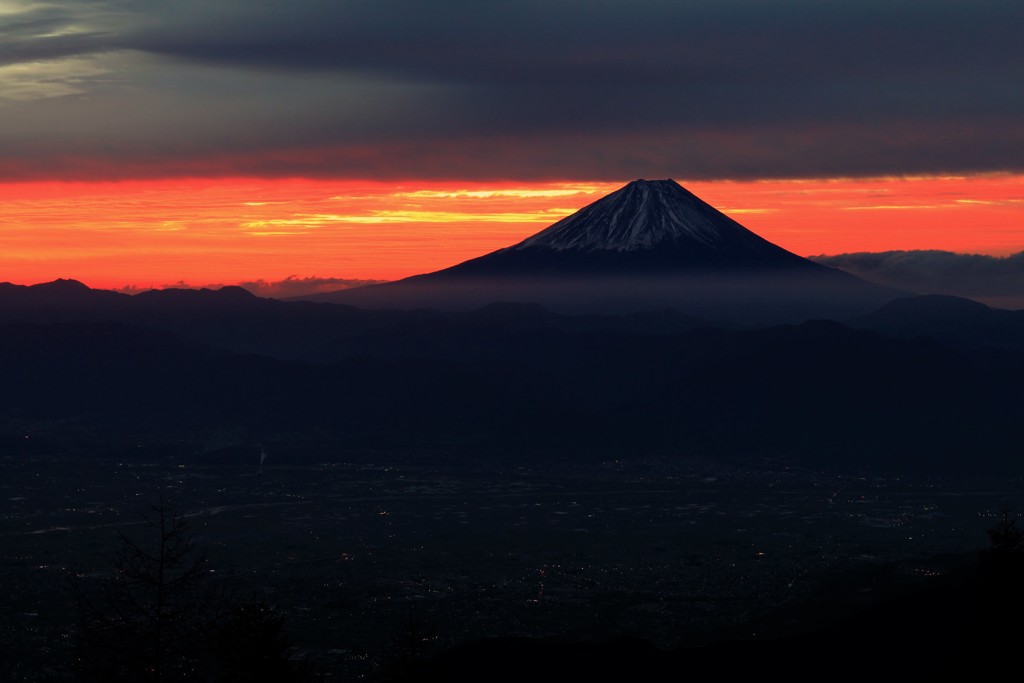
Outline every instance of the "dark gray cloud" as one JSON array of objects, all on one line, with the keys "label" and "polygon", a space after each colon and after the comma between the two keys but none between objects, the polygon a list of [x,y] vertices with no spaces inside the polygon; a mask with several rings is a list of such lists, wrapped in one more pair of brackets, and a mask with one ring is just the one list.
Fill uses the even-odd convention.
[{"label": "dark gray cloud", "polygon": [[[1000,0],[879,2],[718,0],[603,2],[424,2],[417,0],[295,1],[79,0],[33,6],[0,16],[0,99],[5,125],[0,134],[0,177],[222,173],[271,175],[541,177],[621,178],[657,174],[692,178],[1024,170],[1024,43],[1017,34],[1024,23],[1024,4]],[[66,64],[66,74],[39,65]],[[21,85],[4,89],[9,73]]]},{"label": "dark gray cloud", "polygon": [[922,294],[933,293],[960,296],[976,299],[995,306],[1017,309],[1024,309],[1024,252],[1002,257],[972,254],[963,254],[934,250],[912,250],[871,253],[867,252],[812,257],[816,262],[845,270],[870,281],[896,288]]},{"label": "dark gray cloud", "polygon": [[101,4],[85,1],[73,4],[67,3],[40,4],[14,0],[9,7],[0,8],[0,65],[6,65],[84,55],[120,49],[113,19],[117,15]]}]

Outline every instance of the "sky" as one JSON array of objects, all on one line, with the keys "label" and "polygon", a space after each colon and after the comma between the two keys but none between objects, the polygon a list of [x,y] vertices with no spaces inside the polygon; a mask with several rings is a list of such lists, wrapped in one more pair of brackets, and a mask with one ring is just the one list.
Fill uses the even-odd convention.
[{"label": "sky", "polygon": [[518,240],[634,178],[674,178],[755,231],[800,254],[923,249],[1004,255],[1024,249],[1024,76],[1024,3],[987,1],[762,0],[578,1],[246,0],[0,0],[0,280],[26,282],[73,276],[97,287],[318,278],[330,281],[389,279],[446,266]]}]

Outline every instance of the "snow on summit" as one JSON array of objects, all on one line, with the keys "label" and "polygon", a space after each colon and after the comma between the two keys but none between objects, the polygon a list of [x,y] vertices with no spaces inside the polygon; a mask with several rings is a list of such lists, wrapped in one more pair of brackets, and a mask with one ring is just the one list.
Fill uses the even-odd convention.
[{"label": "snow on summit", "polygon": [[729,250],[738,247],[745,251],[775,250],[772,245],[707,204],[672,180],[647,180],[639,179],[628,184],[512,247],[517,250],[540,247],[557,250],[582,250],[630,251],[650,249],[661,245],[697,242],[706,249]]}]

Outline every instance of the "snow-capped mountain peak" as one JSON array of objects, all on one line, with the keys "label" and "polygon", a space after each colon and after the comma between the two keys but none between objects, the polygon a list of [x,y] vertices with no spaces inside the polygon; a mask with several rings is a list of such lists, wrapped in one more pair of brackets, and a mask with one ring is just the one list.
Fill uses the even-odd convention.
[{"label": "snow-capped mountain peak", "polygon": [[623,251],[645,250],[667,244],[698,243],[704,248],[723,250],[739,247],[745,250],[758,250],[768,247],[776,248],[690,193],[673,180],[640,180],[632,182],[512,247],[516,250],[535,248],[588,251]]}]

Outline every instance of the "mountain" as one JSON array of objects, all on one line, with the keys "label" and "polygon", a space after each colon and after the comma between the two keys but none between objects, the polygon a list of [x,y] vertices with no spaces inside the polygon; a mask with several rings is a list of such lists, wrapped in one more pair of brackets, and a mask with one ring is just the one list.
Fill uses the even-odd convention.
[{"label": "mountain", "polygon": [[[1019,427],[1024,404],[1024,360],[1020,355],[950,349],[928,339],[899,340],[822,321],[754,330],[701,329],[657,334],[601,330],[569,330],[500,321],[517,310],[494,309],[494,326],[477,317],[472,326],[405,326],[367,337],[364,353],[325,363],[290,361],[216,349],[175,333],[110,322],[0,324],[0,372],[11,389],[0,394],[0,446],[7,448],[28,434],[73,448],[103,455],[111,445],[160,444],[198,454],[223,445],[262,443],[293,459],[379,458],[388,451],[424,464],[558,463],[692,458],[747,465],[769,462],[835,469],[1020,474]],[[425,335],[421,344],[402,341],[411,335]]]},{"label": "mountain", "polygon": [[820,271],[820,267],[763,239],[704,202],[672,180],[636,180],[514,246],[454,266],[442,273],[547,273],[559,275],[575,272],[610,274],[626,273],[637,274],[692,272],[697,270],[800,269]]},{"label": "mountain", "polygon": [[[262,299],[237,290],[167,291],[131,296],[93,290],[66,282],[47,287],[0,286],[0,371],[11,389],[0,396],[0,446],[29,434],[72,447],[78,438],[97,439],[95,452],[105,452],[108,437],[120,444],[164,440],[206,452],[225,432],[244,442],[265,442],[298,458],[350,457],[352,451],[392,449],[429,458],[572,461],[654,457],[767,458],[814,465],[892,470],[1005,470],[1018,467],[1019,417],[1024,409],[1024,356],[1000,346],[1004,314],[970,302],[928,298],[893,303],[863,321],[864,325],[904,324],[888,331],[899,339],[822,320],[760,329],[716,329],[678,313],[660,312],[622,316],[560,315],[535,305],[499,303],[472,312],[366,311],[343,306]],[[932,330],[973,330],[962,345],[921,338],[922,323]],[[48,304],[31,305],[43,292]]]},{"label": "mountain", "polygon": [[0,283],[0,309],[37,310],[71,309],[85,307],[105,306],[112,303],[129,299],[127,295],[104,290],[93,290],[83,283],[72,279],[58,279],[51,282],[28,285],[17,285],[7,282]]},{"label": "mountain", "polygon": [[0,283],[0,324],[118,323],[170,332],[218,349],[295,360],[325,363],[356,355],[460,358],[463,354],[497,356],[514,348],[522,334],[536,335],[545,330],[555,333],[592,333],[669,334],[707,326],[709,322],[666,309],[622,316],[557,314],[534,304],[497,303],[472,311],[409,311],[363,310],[349,306],[303,302],[289,302],[257,297],[240,288],[155,290],[132,295],[90,288],[71,279],[29,286]]},{"label": "mountain", "polygon": [[895,300],[873,312],[846,321],[851,327],[874,331],[891,337],[904,338],[929,337],[949,346],[974,349],[1000,349],[1010,351],[1024,351],[1024,311],[1012,311],[992,308],[973,300],[945,295],[932,294]]},{"label": "mountain", "polygon": [[535,302],[559,312],[628,312],[669,308],[701,317],[746,322],[774,322],[857,314],[878,306],[899,294],[793,254],[761,238],[670,180],[636,180],[521,242],[443,270],[389,283],[305,297],[314,301],[343,303],[368,308],[422,308],[467,309],[498,301]]}]

